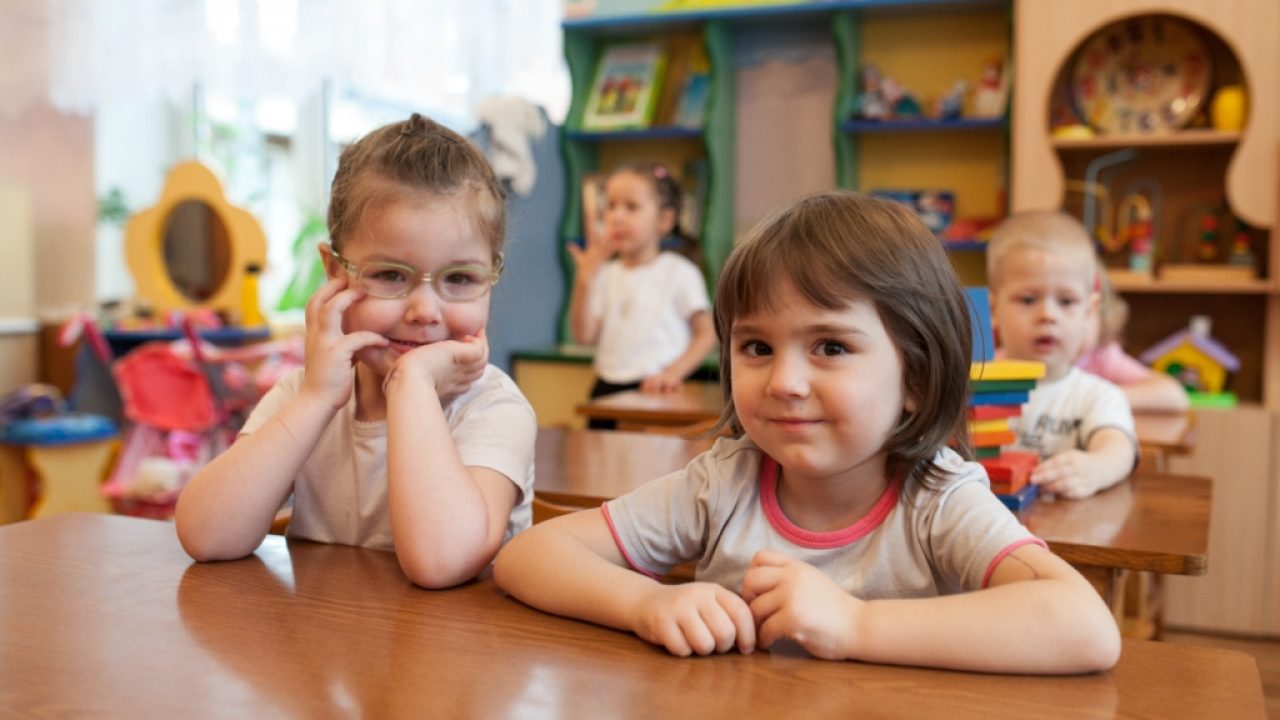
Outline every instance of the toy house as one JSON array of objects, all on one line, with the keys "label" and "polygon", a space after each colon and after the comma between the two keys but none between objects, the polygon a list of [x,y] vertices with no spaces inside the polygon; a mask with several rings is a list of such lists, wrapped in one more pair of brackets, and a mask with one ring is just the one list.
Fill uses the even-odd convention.
[{"label": "toy house", "polygon": [[1239,359],[1227,348],[1210,335],[1211,320],[1206,316],[1193,316],[1189,327],[1174,334],[1149,349],[1141,355],[1141,360],[1160,372],[1168,373],[1179,379],[1188,390],[1196,392],[1219,393],[1223,390],[1228,372],[1238,371],[1240,367]]}]

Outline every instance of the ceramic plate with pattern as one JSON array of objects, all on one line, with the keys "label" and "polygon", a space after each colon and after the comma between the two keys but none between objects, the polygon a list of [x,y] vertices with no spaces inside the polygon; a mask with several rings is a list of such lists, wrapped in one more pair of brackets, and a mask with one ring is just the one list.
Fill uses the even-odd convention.
[{"label": "ceramic plate with pattern", "polygon": [[1071,72],[1072,96],[1081,118],[1098,132],[1112,134],[1136,134],[1170,132],[1184,127],[1195,115],[1206,100],[1210,87],[1211,59],[1200,30],[1191,23],[1167,16],[1146,16],[1123,20],[1107,26],[1090,37],[1078,53]]}]

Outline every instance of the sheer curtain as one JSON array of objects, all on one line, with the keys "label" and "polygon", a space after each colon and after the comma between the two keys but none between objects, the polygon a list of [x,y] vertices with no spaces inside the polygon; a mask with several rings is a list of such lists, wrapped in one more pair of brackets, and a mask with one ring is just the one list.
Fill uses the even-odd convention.
[{"label": "sheer curtain", "polygon": [[6,47],[6,61],[0,64],[0,113],[15,115],[42,95],[63,112],[88,114],[104,104],[123,99],[187,98],[194,84],[233,91],[247,99],[274,96],[306,97],[327,80],[359,88],[365,93],[429,107],[465,118],[479,101],[491,95],[518,95],[545,107],[554,120],[562,118],[570,94],[560,52],[560,0],[162,0],[23,0],[0,3],[0,47]]},{"label": "sheer curtain", "polygon": [[[46,102],[62,112],[95,118],[94,176],[98,198],[121,197],[128,213],[149,206],[159,194],[165,172],[174,162],[195,155],[215,169],[231,201],[253,212],[267,231],[269,260],[261,280],[263,309],[273,309],[313,257],[315,238],[305,233],[323,214],[339,147],[378,125],[420,110],[464,133],[473,129],[477,104],[491,96],[516,96],[542,106],[554,122],[562,120],[569,101],[569,81],[562,54],[559,0],[0,0],[0,118],[18,116],[35,103]],[[129,299],[134,288],[124,261],[120,222],[98,224],[95,295],[99,301]]]}]

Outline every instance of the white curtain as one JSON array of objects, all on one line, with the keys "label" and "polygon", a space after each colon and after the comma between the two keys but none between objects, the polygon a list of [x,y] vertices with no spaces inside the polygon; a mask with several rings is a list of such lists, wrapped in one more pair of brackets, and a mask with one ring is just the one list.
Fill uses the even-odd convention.
[{"label": "white curtain", "polygon": [[558,121],[567,107],[569,90],[561,55],[560,0],[5,0],[0,8],[0,115],[15,116],[42,96],[63,112],[86,114],[114,99],[188,98],[195,83],[246,98],[284,95],[301,98],[315,91],[325,79],[360,88],[363,92],[466,116],[483,98],[511,94],[542,105]]}]

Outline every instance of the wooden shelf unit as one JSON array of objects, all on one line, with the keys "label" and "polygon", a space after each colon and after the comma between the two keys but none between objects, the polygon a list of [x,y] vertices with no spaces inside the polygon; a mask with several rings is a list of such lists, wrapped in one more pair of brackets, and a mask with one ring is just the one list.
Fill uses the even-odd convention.
[{"label": "wooden shelf unit", "polygon": [[[1125,346],[1136,354],[1185,326],[1193,313],[1213,317],[1212,333],[1240,357],[1242,368],[1228,385],[1242,400],[1237,408],[1196,410],[1196,446],[1190,455],[1171,459],[1171,472],[1207,475],[1215,480],[1208,576],[1191,580],[1171,578],[1166,587],[1166,626],[1268,636],[1280,636],[1280,457],[1273,450],[1280,421],[1280,251],[1277,247],[1277,218],[1280,214],[1280,71],[1280,5],[1270,0],[1223,0],[1213,3],[1190,0],[1077,0],[1067,3],[1015,0],[1014,57],[1018,83],[1013,102],[1011,210],[1071,207],[1067,181],[1080,179],[1089,161],[1114,151],[1133,150],[1138,156],[1110,179],[1122,188],[1144,174],[1162,183],[1164,212],[1156,219],[1165,262],[1184,262],[1185,237],[1171,230],[1188,205],[1216,196],[1224,197],[1233,213],[1253,227],[1258,276],[1233,282],[1207,276],[1177,280],[1160,277],[1158,262],[1154,279],[1125,278],[1115,283],[1131,306]],[[1173,134],[1106,136],[1084,139],[1054,138],[1050,129],[1050,107],[1057,85],[1075,50],[1094,32],[1117,21],[1145,15],[1172,15],[1195,23],[1215,37],[1215,52],[1227,53],[1246,88],[1249,108],[1245,127],[1238,133],[1192,127]]]}]

